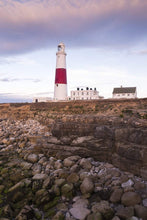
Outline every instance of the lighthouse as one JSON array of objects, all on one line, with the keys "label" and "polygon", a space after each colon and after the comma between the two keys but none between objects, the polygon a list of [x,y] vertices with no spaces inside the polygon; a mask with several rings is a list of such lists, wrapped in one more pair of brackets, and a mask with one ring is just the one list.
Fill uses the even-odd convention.
[{"label": "lighthouse", "polygon": [[66,60],[65,45],[62,43],[61,42],[58,46],[58,50],[56,54],[56,65],[55,78],[54,95],[54,100],[58,101],[59,100],[66,100],[67,98],[67,84],[66,67]]}]

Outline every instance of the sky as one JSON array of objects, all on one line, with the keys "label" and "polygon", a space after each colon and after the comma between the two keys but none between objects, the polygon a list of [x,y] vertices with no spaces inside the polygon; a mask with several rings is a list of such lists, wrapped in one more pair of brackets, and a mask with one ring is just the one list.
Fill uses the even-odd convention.
[{"label": "sky", "polygon": [[32,101],[33,97],[53,97],[54,87],[57,45],[61,42],[64,42],[67,55],[66,59],[67,69],[68,94],[77,87],[96,87],[100,95],[111,99],[113,88],[122,86],[127,87],[137,87],[137,97],[142,98],[147,97],[147,4],[147,0],[50,0],[0,0],[0,103],[7,102],[21,102]]}]

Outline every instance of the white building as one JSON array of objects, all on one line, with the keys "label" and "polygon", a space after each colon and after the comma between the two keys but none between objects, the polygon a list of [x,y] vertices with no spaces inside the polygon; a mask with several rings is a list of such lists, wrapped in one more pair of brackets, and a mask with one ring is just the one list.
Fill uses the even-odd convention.
[{"label": "white building", "polygon": [[50,97],[34,97],[33,99],[33,103],[43,102],[47,102],[52,101],[52,98]]},{"label": "white building", "polygon": [[137,92],[136,87],[122,87],[122,86],[119,88],[115,88],[113,89],[112,98],[117,99],[123,99],[121,98],[127,99],[125,98],[129,99],[133,98],[137,98]]},{"label": "white building", "polygon": [[86,100],[97,99],[101,98],[99,97],[99,93],[96,89],[95,87],[94,89],[86,87],[86,89],[83,88],[79,89],[81,88],[77,88],[77,90],[75,90],[71,91],[71,95],[69,99],[72,100]]}]

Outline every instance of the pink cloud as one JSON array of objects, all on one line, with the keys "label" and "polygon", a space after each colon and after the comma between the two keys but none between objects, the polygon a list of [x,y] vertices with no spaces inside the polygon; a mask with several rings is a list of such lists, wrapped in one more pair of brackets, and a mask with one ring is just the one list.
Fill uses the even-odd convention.
[{"label": "pink cloud", "polygon": [[0,50],[4,52],[16,52],[35,49],[49,45],[61,39],[65,40],[74,45],[88,44],[90,46],[96,45],[97,46],[105,44],[114,44],[114,40],[116,45],[122,44],[126,44],[127,41],[131,42],[145,37],[147,33],[147,26],[146,22],[147,18],[147,1],[131,0],[82,0],[78,1],[72,0],[31,0],[27,1],[11,0],[0,0],[0,46]]}]

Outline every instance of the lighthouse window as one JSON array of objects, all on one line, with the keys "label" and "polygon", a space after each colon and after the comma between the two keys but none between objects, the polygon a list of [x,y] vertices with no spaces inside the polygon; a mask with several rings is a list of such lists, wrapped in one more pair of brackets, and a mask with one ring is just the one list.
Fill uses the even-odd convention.
[{"label": "lighthouse window", "polygon": [[58,46],[58,51],[61,51],[61,46]]}]

